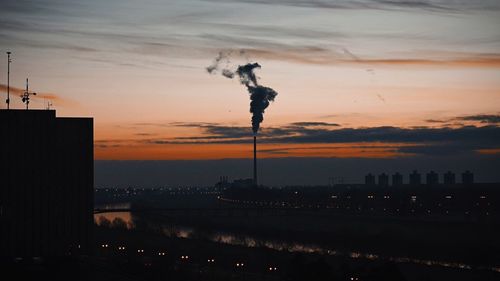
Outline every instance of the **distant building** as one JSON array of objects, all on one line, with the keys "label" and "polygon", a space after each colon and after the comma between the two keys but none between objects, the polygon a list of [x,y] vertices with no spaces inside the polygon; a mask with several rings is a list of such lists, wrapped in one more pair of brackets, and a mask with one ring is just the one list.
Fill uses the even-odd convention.
[{"label": "distant building", "polygon": [[228,177],[226,176],[220,176],[219,183],[218,181],[215,185],[216,188],[228,188],[230,185],[228,181]]},{"label": "distant building", "polygon": [[89,253],[92,247],[91,236],[93,225],[93,188],[94,174],[93,139],[93,118],[57,118],[54,110],[12,110],[0,110],[0,257],[38,257],[61,256],[76,252],[84,254]]},{"label": "distant building", "polygon": [[455,178],[455,174],[450,171],[449,171],[444,174],[444,184],[450,185],[451,184],[455,184],[456,182]]},{"label": "distant building", "polygon": [[474,182],[474,174],[468,170],[463,173],[462,174],[462,183],[465,184],[473,184]]},{"label": "distant building", "polygon": [[381,186],[385,187],[389,185],[389,176],[387,174],[383,173],[378,176],[378,182],[379,186]]},{"label": "distant building", "polygon": [[375,180],[375,176],[370,173],[369,174],[365,176],[365,185],[374,185],[376,184]]},{"label": "distant building", "polygon": [[421,175],[415,170],[410,174],[409,179],[409,184],[413,185],[417,185],[421,184]]},{"label": "distant building", "polygon": [[426,176],[426,181],[427,185],[437,185],[439,182],[439,177],[437,173],[433,171],[430,171]]},{"label": "distant building", "polygon": [[255,186],[254,184],[254,180],[251,178],[247,179],[238,179],[234,180],[232,184],[231,183],[231,187],[238,188],[247,188]]},{"label": "distant building", "polygon": [[392,185],[394,186],[398,186],[403,185],[403,176],[398,172],[392,175]]}]

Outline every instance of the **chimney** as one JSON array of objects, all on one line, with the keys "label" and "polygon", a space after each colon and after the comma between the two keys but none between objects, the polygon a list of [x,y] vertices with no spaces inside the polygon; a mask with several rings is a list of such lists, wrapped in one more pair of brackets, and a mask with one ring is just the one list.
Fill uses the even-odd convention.
[{"label": "chimney", "polygon": [[254,134],[254,155],[253,170],[253,181],[255,186],[258,186],[257,175],[257,161],[256,144],[256,137]]}]

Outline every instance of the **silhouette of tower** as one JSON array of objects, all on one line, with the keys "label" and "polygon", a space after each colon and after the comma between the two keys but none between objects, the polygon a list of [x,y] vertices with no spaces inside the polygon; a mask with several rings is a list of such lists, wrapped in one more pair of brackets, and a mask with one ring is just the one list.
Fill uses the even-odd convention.
[{"label": "silhouette of tower", "polygon": [[383,187],[387,187],[389,184],[389,176],[387,174],[383,173],[378,176],[378,185]]},{"label": "silhouette of tower", "polygon": [[455,178],[455,174],[450,171],[449,171],[444,174],[444,184],[451,185],[451,184],[455,184],[456,182]]},{"label": "silhouette of tower", "polygon": [[436,172],[432,171],[430,171],[426,176],[426,181],[427,185],[437,185],[439,182],[438,174]]},{"label": "silhouette of tower", "polygon": [[392,175],[392,185],[395,186],[399,186],[403,185],[403,176],[398,172]]},{"label": "silhouette of tower", "polygon": [[421,184],[421,175],[415,170],[410,174],[409,179],[409,183],[412,185],[417,185]]},{"label": "silhouette of tower", "polygon": [[365,176],[365,185],[373,185],[377,184],[375,182],[375,176],[370,173],[369,174]]},{"label": "silhouette of tower", "polygon": [[463,173],[462,174],[462,183],[465,184],[473,184],[474,182],[474,174],[468,170]]},{"label": "silhouette of tower", "polygon": [[254,153],[253,170],[253,181],[255,186],[258,186],[257,175],[257,156],[256,141],[256,137],[254,134]]}]

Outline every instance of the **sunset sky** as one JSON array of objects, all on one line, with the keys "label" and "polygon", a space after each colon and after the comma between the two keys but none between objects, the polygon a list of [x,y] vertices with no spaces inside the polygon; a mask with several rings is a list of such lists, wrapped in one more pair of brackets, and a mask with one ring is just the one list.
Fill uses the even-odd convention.
[{"label": "sunset sky", "polygon": [[[239,82],[205,71],[219,53],[228,54],[228,67],[255,61],[263,66],[257,71],[261,84],[274,89],[279,93],[274,103],[266,110],[259,145],[260,156],[269,158],[296,157],[380,158],[413,157],[420,155],[500,155],[500,2],[496,0],[460,1],[445,0],[425,1],[374,0],[342,1],[268,0],[199,0],[143,1],[119,0],[57,1],[39,0],[33,1],[3,0],[0,7],[0,34],[2,101],[5,93],[7,61],[6,51],[12,51],[11,86],[21,89],[29,76],[31,90],[40,93],[29,106],[41,109],[50,99],[59,116],[92,116],[95,123],[95,157],[99,160],[160,160],[246,158],[251,157],[251,129],[248,92]],[[11,107],[20,109],[23,105],[14,88]]]}]

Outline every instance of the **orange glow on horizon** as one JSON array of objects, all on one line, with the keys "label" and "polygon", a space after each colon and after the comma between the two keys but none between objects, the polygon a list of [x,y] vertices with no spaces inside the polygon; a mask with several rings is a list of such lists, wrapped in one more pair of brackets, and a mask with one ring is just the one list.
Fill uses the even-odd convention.
[{"label": "orange glow on horizon", "polygon": [[[154,145],[150,144],[136,145],[121,145],[105,147],[95,146],[95,158],[98,160],[200,160],[236,158],[249,158],[253,157],[252,144],[172,144]],[[386,158],[411,156],[412,154],[398,152],[398,148],[406,146],[414,146],[417,144],[401,143],[337,143],[333,144],[327,143],[303,144],[258,144],[258,158],[308,157],[335,158]]]}]

